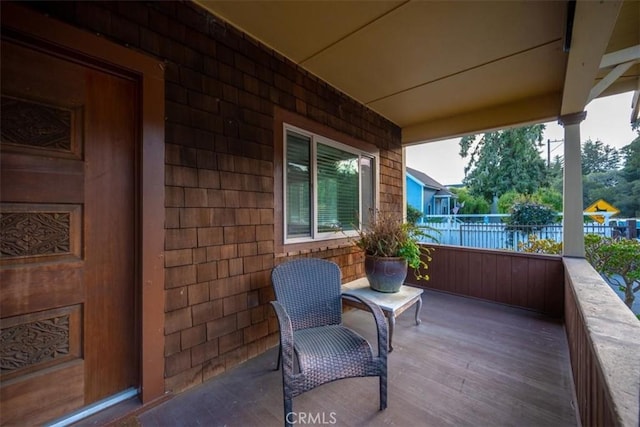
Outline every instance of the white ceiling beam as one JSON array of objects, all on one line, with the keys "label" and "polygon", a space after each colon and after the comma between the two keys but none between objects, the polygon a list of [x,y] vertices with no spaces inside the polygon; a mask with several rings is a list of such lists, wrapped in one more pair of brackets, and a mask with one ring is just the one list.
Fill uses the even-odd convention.
[{"label": "white ceiling beam", "polygon": [[475,134],[517,126],[553,121],[558,117],[561,95],[560,91],[500,105],[489,105],[466,113],[429,120],[403,127],[402,132],[402,145],[409,145],[457,137],[471,134]]},{"label": "white ceiling beam", "polygon": [[594,86],[590,92],[587,102],[588,103],[597,97],[620,77],[631,67],[639,61],[637,60],[635,61],[631,61],[621,64],[617,66],[612,70],[601,80]]},{"label": "white ceiling beam", "polygon": [[570,114],[583,111],[587,103],[594,82],[600,69],[600,65],[616,23],[623,1],[614,0],[610,1],[599,1],[579,0],[576,5],[570,50],[567,65],[561,111],[561,115]]},{"label": "white ceiling beam", "polygon": [[600,69],[612,67],[624,63],[640,59],[640,45],[636,45],[628,48],[606,54],[602,58],[600,65]]}]

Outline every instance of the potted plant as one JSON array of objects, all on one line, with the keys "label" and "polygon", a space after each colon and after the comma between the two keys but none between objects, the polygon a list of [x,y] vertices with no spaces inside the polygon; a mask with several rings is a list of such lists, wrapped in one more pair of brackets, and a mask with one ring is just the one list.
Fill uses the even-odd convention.
[{"label": "potted plant", "polygon": [[372,217],[372,221],[366,227],[362,227],[357,230],[358,234],[355,244],[365,252],[365,272],[369,281],[371,288],[377,291],[391,293],[399,291],[406,277],[408,267],[412,268],[417,279],[428,280],[429,276],[423,272],[428,268],[433,249],[419,243],[422,238],[433,238],[426,229],[404,221],[396,215],[376,211]]}]

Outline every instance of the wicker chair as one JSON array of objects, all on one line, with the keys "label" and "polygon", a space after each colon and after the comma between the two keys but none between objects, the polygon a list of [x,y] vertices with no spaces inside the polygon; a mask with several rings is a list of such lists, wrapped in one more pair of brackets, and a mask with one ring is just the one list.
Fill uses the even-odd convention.
[{"label": "wicker chair", "polygon": [[[374,317],[377,326],[378,356],[374,356],[371,345],[361,336],[354,331],[342,325],[341,282],[341,271],[335,263],[319,259],[309,258],[285,262],[272,270],[272,279],[276,300],[271,302],[277,315],[280,329],[280,348],[277,370],[282,359],[282,369],[285,425],[289,426],[296,420],[291,416],[293,398],[322,384],[343,378],[373,376],[379,376],[380,411],[387,407],[387,366],[388,326],[381,308],[367,300],[352,296],[344,297],[356,299],[367,305]],[[293,368],[296,361],[298,369]]]}]

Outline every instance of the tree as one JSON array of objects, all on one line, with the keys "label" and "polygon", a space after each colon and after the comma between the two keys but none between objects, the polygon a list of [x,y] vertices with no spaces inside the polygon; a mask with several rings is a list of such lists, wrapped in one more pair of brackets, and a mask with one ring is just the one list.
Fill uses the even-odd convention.
[{"label": "tree", "polygon": [[472,195],[480,195],[488,201],[493,201],[494,197],[498,197],[511,189],[523,194],[532,194],[546,182],[546,165],[538,150],[542,147],[544,124],[530,126],[486,133],[478,139],[476,135],[464,136],[460,142],[460,154],[462,158],[470,158],[465,170],[464,184],[469,188]]},{"label": "tree", "polygon": [[[618,151],[614,148],[599,141],[587,140],[582,146],[583,196],[583,203],[585,207],[600,199],[604,199],[620,210],[619,218],[640,216],[640,135],[632,142]],[[562,186],[563,161],[562,157],[556,156],[548,171],[548,180],[552,189],[561,192]],[[561,199],[554,196],[555,202],[551,203],[555,206]],[[547,203],[541,199],[537,201]],[[640,128],[634,128],[640,132]]]},{"label": "tree", "polygon": [[549,183],[549,187],[558,192],[562,195],[563,187],[563,182],[564,160],[562,156],[556,155],[548,169],[547,174]]},{"label": "tree", "polygon": [[620,171],[612,170],[612,171],[592,173],[583,177],[583,206],[586,207],[598,200],[603,199],[617,207],[618,194],[620,190],[619,186],[627,183],[621,175]]},{"label": "tree", "polygon": [[606,144],[599,140],[593,141],[589,139],[582,144],[581,159],[582,157],[582,175],[584,176],[593,173],[600,173],[619,169],[620,163],[620,155],[616,149]]},{"label": "tree", "polygon": [[585,242],[586,258],[598,272],[607,275],[610,281],[618,285],[620,290],[625,293],[624,303],[631,309],[635,298],[635,293],[640,290],[640,241],[626,238],[616,239],[609,238],[594,234],[589,234],[585,236]]},{"label": "tree", "polygon": [[541,187],[532,195],[524,195],[512,190],[508,191],[501,196],[498,201],[498,209],[499,213],[510,213],[514,206],[522,203],[531,202],[546,206],[557,212],[562,212],[563,208],[563,197],[561,193],[549,187]]},{"label": "tree", "polygon": [[624,165],[622,169],[623,175],[627,181],[631,181],[640,180],[640,136],[639,136],[628,145],[623,147],[621,150],[624,161]]},{"label": "tree", "polygon": [[630,182],[626,182],[617,188],[617,198],[615,199],[615,205],[620,211],[619,218],[636,218],[640,217],[640,179]]},{"label": "tree", "polygon": [[482,197],[474,196],[469,193],[468,189],[464,188],[450,188],[450,191],[458,196],[457,202],[459,205],[463,205],[457,214],[486,214],[490,213],[490,207],[488,202]]},{"label": "tree", "polygon": [[624,165],[621,171],[621,175],[626,181],[626,185],[619,190],[618,194],[619,200],[617,206],[621,211],[621,216],[632,217],[636,217],[640,216],[640,129],[638,129],[639,135],[633,142],[621,149],[622,155],[624,159]]}]

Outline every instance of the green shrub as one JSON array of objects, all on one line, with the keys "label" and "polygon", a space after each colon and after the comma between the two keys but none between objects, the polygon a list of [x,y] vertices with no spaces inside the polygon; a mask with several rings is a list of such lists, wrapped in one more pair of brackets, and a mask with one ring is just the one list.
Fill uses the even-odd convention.
[{"label": "green shrub", "polygon": [[520,251],[528,253],[553,254],[562,254],[562,242],[558,242],[552,239],[539,239],[536,235],[532,234],[528,236],[528,240],[526,243],[520,242],[518,243],[518,247]]},{"label": "green shrub", "polygon": [[522,203],[527,201],[524,195],[521,194],[514,190],[510,190],[500,196],[498,200],[498,212],[504,214],[510,212],[514,205],[518,203]]},{"label": "green shrub", "polygon": [[563,209],[563,195],[556,190],[549,187],[544,187],[538,189],[533,196],[533,200],[539,203],[550,207],[557,212],[561,212]]},{"label": "green shrub", "polygon": [[423,216],[422,212],[418,209],[414,207],[411,205],[407,204],[407,222],[414,225],[418,223]]},{"label": "green shrub", "polygon": [[555,211],[551,208],[547,206],[532,202],[526,202],[522,203],[516,203],[511,210],[511,215],[508,221],[509,226],[507,228],[511,230],[518,230],[527,232],[540,230],[545,226],[556,222],[557,216]]}]

